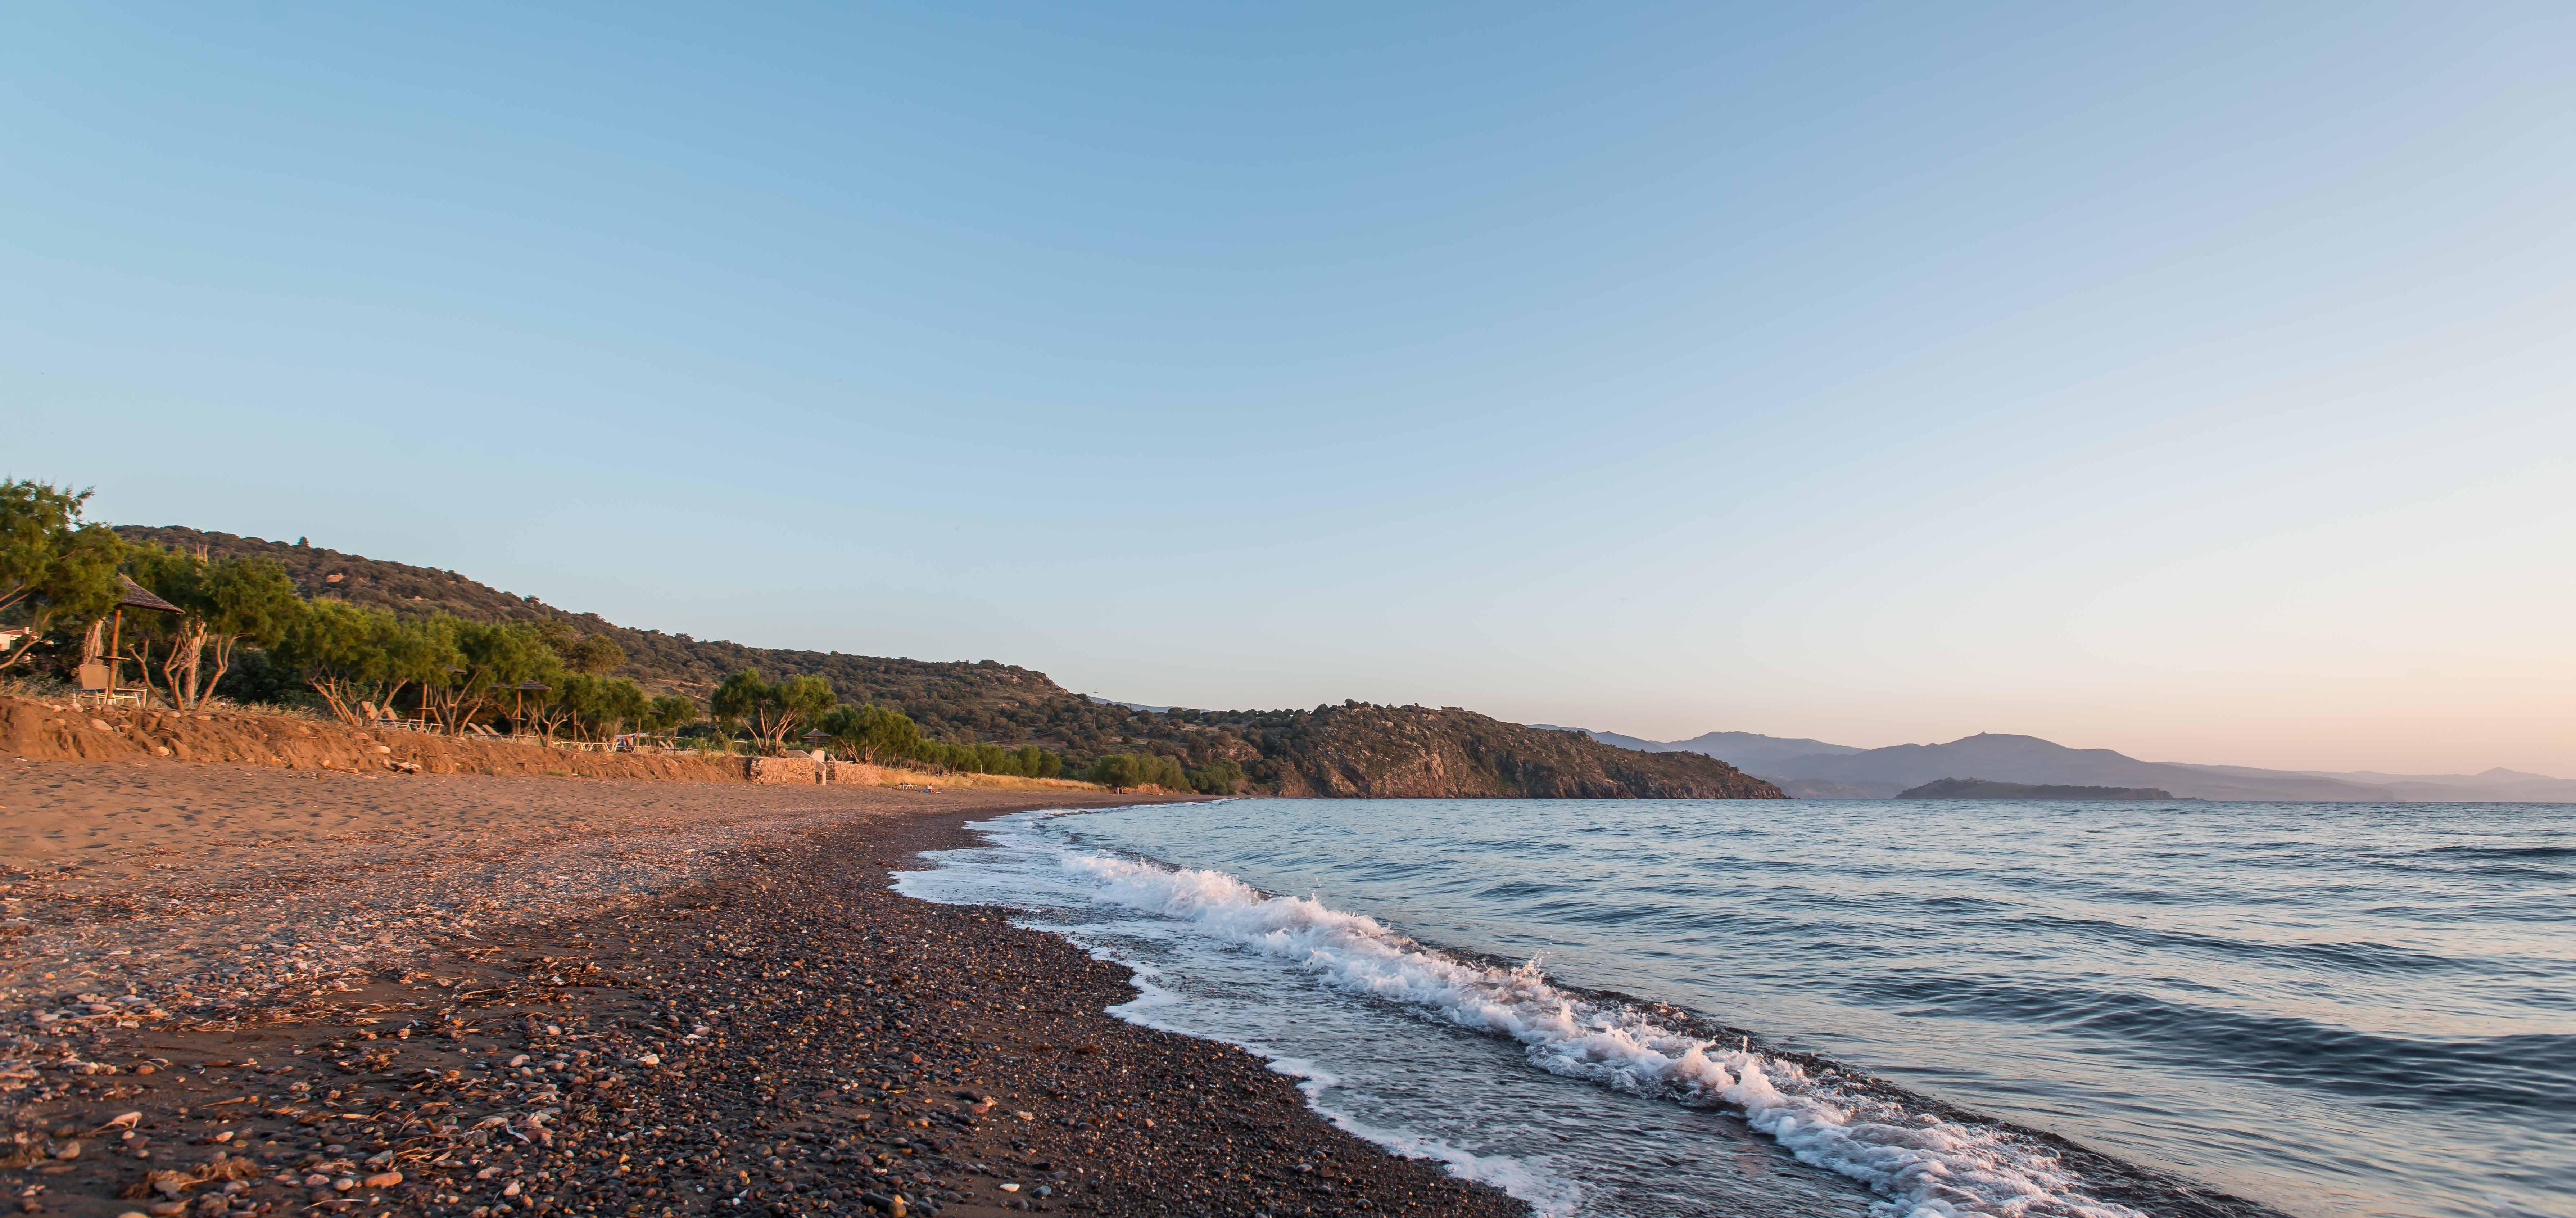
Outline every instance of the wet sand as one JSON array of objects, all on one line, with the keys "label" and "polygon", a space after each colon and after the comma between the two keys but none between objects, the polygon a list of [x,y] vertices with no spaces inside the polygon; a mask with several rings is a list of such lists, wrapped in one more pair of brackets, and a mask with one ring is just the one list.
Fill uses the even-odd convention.
[{"label": "wet sand", "polygon": [[923,904],[888,892],[888,874],[918,851],[972,844],[963,822],[1021,809],[1136,802],[1109,795],[318,772],[241,767],[0,759],[0,1113],[12,1199],[26,1212],[159,1218],[325,1212],[447,1216],[1083,1212],[1110,1214],[1521,1213],[1518,1202],[1342,1135],[1307,1110],[1291,1081],[1234,1048],[1135,1028],[1100,1013],[1133,995],[1125,974],[1048,935],[1009,927],[1002,911]]}]

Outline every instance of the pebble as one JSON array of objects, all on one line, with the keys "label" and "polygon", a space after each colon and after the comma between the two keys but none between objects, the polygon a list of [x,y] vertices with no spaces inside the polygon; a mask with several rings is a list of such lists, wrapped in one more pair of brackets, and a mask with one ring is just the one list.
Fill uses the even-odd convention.
[{"label": "pebble", "polygon": [[[357,938],[343,958],[309,950],[311,930],[401,910],[330,888],[342,923],[298,921],[325,902],[288,897],[220,957],[234,989],[256,982],[270,997],[193,1006],[166,1021],[119,1029],[113,1016],[75,1018],[84,1063],[159,1062],[163,1072],[49,1082],[41,1108],[63,1118],[54,1146],[131,1111],[136,1138],[177,1149],[160,1174],[174,1203],[193,1195],[209,1218],[298,1218],[307,1207],[362,1218],[658,1218],[718,1211],[743,1218],[844,1218],[862,1209],[905,1217],[957,1205],[1178,1218],[1217,1214],[1526,1214],[1521,1202],[1355,1140],[1312,1114],[1292,1081],[1230,1047],[1137,1028],[1101,1013],[1135,994],[1127,971],[985,910],[928,905],[891,894],[881,859],[973,843],[954,815],[812,822],[796,832],[674,839],[631,848],[693,851],[683,863],[632,858],[633,872],[678,879],[646,893],[597,894],[494,925],[423,921],[420,937]],[[66,1218],[123,1218],[106,1199],[143,1179],[145,1163],[94,1155],[55,1185],[101,1205]],[[291,964],[390,953],[376,964],[298,972]],[[418,879],[391,867],[380,891],[390,898]],[[195,992],[223,984],[200,974],[173,978]]]}]

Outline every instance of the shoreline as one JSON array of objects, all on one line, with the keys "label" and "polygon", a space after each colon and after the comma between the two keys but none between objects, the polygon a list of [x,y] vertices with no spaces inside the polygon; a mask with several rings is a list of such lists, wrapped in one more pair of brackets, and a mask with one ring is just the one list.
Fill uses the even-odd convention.
[{"label": "shoreline", "polygon": [[1229,1045],[1145,1030],[1101,1012],[1134,996],[1128,972],[989,908],[935,905],[894,894],[888,880],[919,851],[976,844],[965,822],[1015,811],[1152,802],[1107,794],[474,777],[389,777],[201,765],[0,760],[0,808],[12,821],[0,956],[0,1120],[13,1138],[3,1168],[24,1213],[245,1218],[305,1211],[495,1218],[516,1215],[846,1214],[902,1210],[975,1216],[1027,1210],[1149,1214],[1525,1213],[1522,1203],[1340,1132],[1307,1107],[1293,1080]]},{"label": "shoreline", "polygon": [[[2003,1134],[2023,1140],[2079,1179],[2087,1197],[2166,1218],[2289,1218],[2284,1210],[2164,1168],[2097,1149],[2056,1132],[1982,1112],[1813,1051],[1781,1047],[1761,1032],[1700,1015],[1644,994],[1574,983],[1550,975],[1545,982],[1553,992],[1603,1010],[1640,1012],[1674,1032],[1706,1044],[1737,1045],[1808,1076],[1833,1079],[1837,1094],[1859,1097],[1954,1126]],[[1526,961],[1439,943],[1436,939],[1412,940],[1410,931],[1397,930],[1411,946],[1496,974],[1513,974]],[[1805,1159],[1774,1135],[1756,1132],[1741,1111],[1731,1105],[1715,1108],[1737,1139],[1759,1145],[1766,1153]],[[1877,1204],[1889,1199],[1853,1174],[1807,1161],[1802,1165]],[[1187,872],[1199,865],[1150,855],[1131,855],[1158,868]],[[1383,913],[1361,906],[1335,906],[1332,913],[1381,920]],[[1686,1109],[1702,1107],[1683,1095],[1647,1092]],[[1316,1061],[1336,1073],[1353,1064],[1317,1055]],[[1091,844],[1087,848],[1126,856],[1128,848]],[[1749,1190],[1735,1199],[1750,1211],[1758,1195]],[[1249,880],[1220,869],[1215,873],[1249,886]],[[1285,895],[1255,888],[1251,891],[1269,899]],[[1066,811],[1062,816],[1080,816],[1102,808]],[[1586,1186],[1601,1183],[1594,1178],[1577,1178]]]}]

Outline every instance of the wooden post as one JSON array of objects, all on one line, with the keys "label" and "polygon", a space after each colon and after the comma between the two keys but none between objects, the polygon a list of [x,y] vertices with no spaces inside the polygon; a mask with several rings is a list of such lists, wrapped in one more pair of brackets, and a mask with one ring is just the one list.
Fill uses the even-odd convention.
[{"label": "wooden post", "polygon": [[119,651],[121,644],[121,623],[122,611],[120,606],[113,612],[111,642],[108,656],[109,665],[107,691],[108,705],[113,706],[116,692],[118,676],[121,666]]}]

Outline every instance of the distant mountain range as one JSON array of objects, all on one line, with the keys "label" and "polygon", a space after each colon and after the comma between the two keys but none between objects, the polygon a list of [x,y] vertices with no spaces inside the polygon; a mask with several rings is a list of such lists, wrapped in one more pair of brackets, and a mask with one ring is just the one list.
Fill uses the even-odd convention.
[{"label": "distant mountain range", "polygon": [[[1945,743],[1864,749],[1801,738],[1781,738],[1745,732],[1713,732],[1682,741],[1657,742],[1615,733],[1590,731],[1600,742],[1645,751],[1685,751],[1710,755],[1770,781],[1797,798],[1891,798],[1908,789],[1944,779],[1978,778],[2001,783],[2159,788],[2179,797],[2212,800],[2390,802],[2576,802],[2576,781],[2497,768],[2474,774],[2411,774],[2271,770],[2248,767],[2147,762],[2107,749],[2074,749],[2032,736],[1984,733]],[[1536,727],[1578,731],[1556,725],[1531,724]]]},{"label": "distant mountain range", "polygon": [[1566,728],[1545,724],[1530,724],[1535,728],[1558,730],[1585,730],[1601,743],[1647,752],[1694,752],[1716,757],[1750,773],[1796,758],[1858,754],[1867,750],[1803,738],[1781,738],[1746,732],[1711,732],[1687,740],[1667,742],[1652,741],[1617,733]]}]

